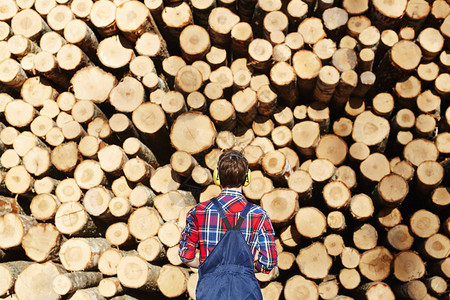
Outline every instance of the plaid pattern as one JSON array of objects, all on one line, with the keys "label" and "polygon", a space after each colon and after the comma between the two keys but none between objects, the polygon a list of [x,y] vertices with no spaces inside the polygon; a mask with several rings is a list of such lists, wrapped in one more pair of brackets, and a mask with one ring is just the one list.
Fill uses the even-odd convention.
[{"label": "plaid pattern", "polygon": [[[225,225],[221,219],[211,200],[199,204],[188,212],[186,226],[182,233],[180,244],[179,254],[181,259],[186,262],[190,261],[194,258],[196,248],[200,248],[200,262],[202,263],[215,247],[226,231]],[[249,212],[240,229],[254,256],[259,252],[255,267],[259,272],[268,273],[276,266],[277,260],[277,255],[274,238],[275,233],[268,215],[260,206],[254,205]],[[217,198],[219,203],[221,204],[232,226],[235,225],[239,217],[238,212],[242,211],[247,202],[240,192],[232,190],[223,190]]]}]

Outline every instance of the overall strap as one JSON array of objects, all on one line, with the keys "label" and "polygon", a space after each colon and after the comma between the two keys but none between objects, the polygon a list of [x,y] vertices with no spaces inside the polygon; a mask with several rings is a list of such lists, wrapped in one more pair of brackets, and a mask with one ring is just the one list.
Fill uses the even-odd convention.
[{"label": "overall strap", "polygon": [[234,229],[239,229],[241,226],[248,213],[251,208],[251,203],[249,202],[247,202],[246,206],[244,208],[240,213],[240,215],[238,220],[236,224],[233,228]]},{"label": "overall strap", "polygon": [[216,198],[213,198],[212,201],[214,205],[218,211],[220,216],[222,220],[225,224],[227,230],[228,230],[232,227],[222,207]]}]

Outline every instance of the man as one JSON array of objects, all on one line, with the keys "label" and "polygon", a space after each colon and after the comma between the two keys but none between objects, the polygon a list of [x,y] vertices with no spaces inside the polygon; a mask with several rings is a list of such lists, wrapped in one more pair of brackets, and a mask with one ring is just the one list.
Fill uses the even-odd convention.
[{"label": "man", "polygon": [[[242,185],[248,185],[250,178],[250,172],[247,161],[238,151],[228,151],[219,156],[218,167],[214,172],[214,181],[222,187],[221,194],[217,197],[197,205],[187,214],[186,226],[182,233],[179,252],[180,258],[190,267],[199,268],[199,279],[196,294],[198,300],[225,299],[262,299],[260,288],[254,274],[254,270],[268,274],[276,265],[277,259],[274,237],[275,233],[268,215],[261,207],[248,202],[242,195]],[[198,247],[200,251],[200,257],[195,257],[195,251]]]}]

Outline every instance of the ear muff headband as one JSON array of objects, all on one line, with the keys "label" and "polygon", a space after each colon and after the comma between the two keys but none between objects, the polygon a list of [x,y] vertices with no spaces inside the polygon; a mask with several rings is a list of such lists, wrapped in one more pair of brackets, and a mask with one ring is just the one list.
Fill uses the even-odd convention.
[{"label": "ear muff headband", "polygon": [[[226,158],[224,157],[232,156],[241,158],[245,163],[246,165],[246,175],[244,179],[243,185],[247,187],[250,183],[251,177],[251,172],[248,166],[248,162],[246,158],[243,156],[239,154],[235,153],[230,153],[223,156],[222,159]],[[214,170],[213,175],[213,180],[216,185],[221,185],[219,171],[218,167],[220,164],[221,160],[220,160],[216,169]]]}]

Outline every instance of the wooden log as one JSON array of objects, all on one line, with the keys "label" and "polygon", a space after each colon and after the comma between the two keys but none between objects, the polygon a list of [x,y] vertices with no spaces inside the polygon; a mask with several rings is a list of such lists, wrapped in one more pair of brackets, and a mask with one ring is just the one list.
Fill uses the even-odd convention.
[{"label": "wooden log", "polygon": [[152,236],[156,235],[160,227],[163,222],[158,212],[154,208],[146,207],[140,207],[133,212],[130,216],[128,220],[129,233],[139,240],[143,240]]},{"label": "wooden log", "polygon": [[333,209],[341,209],[349,204],[350,198],[350,191],[348,187],[342,182],[338,181],[334,181],[329,183],[325,185],[322,192],[324,200],[327,206]]},{"label": "wooden log", "polygon": [[[337,40],[343,36],[345,31],[346,25],[349,17],[347,11],[342,8],[338,7],[331,7],[332,5],[328,6],[323,12],[322,17],[323,21],[326,31],[328,37],[334,40]],[[320,9],[315,11],[320,14]],[[321,3],[323,2],[318,2]]]},{"label": "wooden log", "polygon": [[25,215],[11,213],[7,213],[0,216],[0,221],[2,225],[2,229],[0,232],[1,239],[0,246],[3,249],[8,249],[16,247],[20,245],[25,235],[33,226],[37,224],[36,220],[33,217]]},{"label": "wooden log", "polygon": [[67,42],[61,35],[56,32],[52,31],[43,34],[39,42],[39,45],[42,50],[52,54],[56,55],[59,51]]},{"label": "wooden log", "polygon": [[356,288],[360,285],[361,280],[359,272],[355,269],[342,269],[339,273],[339,281],[345,289],[350,290],[352,290]]},{"label": "wooden log", "polygon": [[59,295],[54,292],[52,288],[52,283],[55,277],[65,272],[61,265],[50,262],[46,262],[42,264],[33,263],[21,272],[17,279],[14,290],[19,299],[59,299]]},{"label": "wooden log", "polygon": [[2,276],[2,283],[0,291],[0,295],[3,297],[7,295],[14,290],[14,284],[17,278],[22,271],[31,264],[31,262],[25,261],[12,261],[10,262],[5,262],[0,265],[0,273]]},{"label": "wooden log", "polygon": [[143,259],[136,255],[127,255],[121,259],[117,268],[117,277],[122,285],[126,287],[148,291],[157,291],[157,281],[161,268],[161,267],[149,264]]},{"label": "wooden log", "polygon": [[118,249],[114,248],[110,248],[101,253],[101,254],[99,258],[98,265],[98,270],[103,274],[107,276],[113,276],[117,275],[117,267],[122,257],[124,256],[124,252],[120,252]]},{"label": "wooden log", "polygon": [[187,62],[193,62],[202,58],[209,51],[210,47],[210,39],[207,31],[203,27],[196,25],[189,25],[182,31],[179,38],[180,42],[180,47],[182,51],[183,57]]},{"label": "wooden log", "polygon": [[[410,221],[410,228],[412,232],[417,236],[423,238],[427,238],[434,234],[438,232],[440,224],[440,221],[437,215],[424,209],[422,209],[417,211],[411,216]],[[425,227],[424,224],[428,224]]]},{"label": "wooden log", "polygon": [[64,5],[56,5],[55,7],[51,9],[47,16],[47,21],[49,26],[55,31],[61,34],[63,31],[65,27],[70,21],[74,19],[74,16],[72,12],[68,6]]},{"label": "wooden log", "polygon": [[350,247],[344,247],[340,255],[340,258],[343,266],[349,269],[353,269],[357,267],[359,265],[360,259],[360,254],[357,249]]},{"label": "wooden log", "polygon": [[26,37],[36,41],[46,32],[50,31],[50,27],[38,13],[34,10],[27,8],[29,9],[24,9],[14,15],[11,21],[11,28],[15,34],[22,35]]},{"label": "wooden log", "polygon": [[298,196],[293,190],[287,189],[278,188],[264,194],[261,199],[261,205],[268,213],[273,223],[285,223],[293,218],[299,208],[298,201]]},{"label": "wooden log", "polygon": [[314,86],[315,80],[319,74],[320,70],[322,66],[320,59],[312,51],[304,50],[298,50],[293,56],[292,61],[292,65],[298,77],[298,81],[297,81],[300,94],[305,95],[312,92]]},{"label": "wooden log", "polygon": [[27,171],[23,165],[18,165],[8,170],[4,178],[4,185],[11,193],[16,194],[25,194],[30,191],[34,181],[32,177]]},{"label": "wooden log", "polygon": [[[372,281],[380,281],[385,279],[390,273],[390,268],[391,262],[393,259],[392,255],[385,247],[379,246],[365,252],[361,255],[361,259],[359,265],[359,269],[361,274],[367,278]],[[368,267],[374,265],[378,266],[375,268]]]},{"label": "wooden log", "polygon": [[353,242],[356,248],[360,250],[367,250],[374,249],[377,245],[378,238],[378,234],[375,228],[371,225],[367,223],[366,223],[353,232]]},{"label": "wooden log", "polygon": [[143,258],[149,262],[158,261],[163,260],[166,256],[166,250],[165,248],[157,236],[153,236],[146,239],[140,242],[137,248],[138,254]]},{"label": "wooden log", "polygon": [[67,42],[74,44],[80,47],[90,58],[95,60],[96,56],[96,51],[99,44],[97,38],[91,28],[83,21],[78,19],[70,20],[66,25],[64,29],[64,37]]},{"label": "wooden log", "polygon": [[98,235],[101,230],[93,221],[82,205],[77,202],[71,201],[72,202],[62,203],[59,207],[55,216],[55,225],[61,233],[70,235],[75,236],[94,236]]},{"label": "wooden log", "polygon": [[414,241],[414,237],[411,234],[407,225],[401,224],[395,226],[390,229],[389,230],[386,237],[387,239],[388,244],[395,249],[399,251],[404,251],[410,249]]},{"label": "wooden log", "polygon": [[119,219],[127,219],[130,214],[132,213],[133,209],[132,209],[130,201],[126,198],[122,197],[117,197],[112,198],[109,204],[108,208],[111,214],[115,217]]},{"label": "wooden log", "polygon": [[287,280],[284,290],[284,295],[285,299],[290,300],[295,299],[300,296],[303,299],[318,299],[319,295],[319,291],[317,286],[313,281],[305,279],[302,275],[296,275]]},{"label": "wooden log", "polygon": [[245,22],[240,22],[232,27],[230,35],[231,35],[231,47],[233,53],[233,57],[240,58],[238,57],[243,57],[247,56],[248,52],[248,46],[253,38],[253,33],[252,28],[249,23]]},{"label": "wooden log", "polygon": [[365,194],[357,194],[352,197],[350,201],[350,207],[349,205],[350,212],[353,218],[356,220],[362,221],[372,217],[373,214],[375,209],[371,198]]},{"label": "wooden log", "polygon": [[112,89],[109,98],[111,105],[119,112],[130,113],[137,109],[145,100],[145,94],[143,85],[136,79],[130,76],[126,76]]},{"label": "wooden log", "polygon": [[447,257],[448,250],[450,246],[450,241],[447,236],[440,233],[436,233],[431,236],[420,246],[419,245],[419,250],[425,258],[434,259],[443,259]]},{"label": "wooden log", "polygon": [[403,154],[406,160],[410,162],[414,167],[418,167],[422,162],[430,160],[431,161],[436,161],[439,153],[435,145],[427,140],[423,139],[415,139],[407,144],[403,150]]},{"label": "wooden log", "polygon": [[54,278],[52,283],[53,291],[59,295],[66,295],[70,293],[73,293],[80,289],[96,286],[98,285],[102,278],[102,274],[98,272],[74,272],[70,273],[64,274],[59,275]]},{"label": "wooden log", "polygon": [[53,219],[60,204],[61,204],[59,200],[53,195],[49,194],[37,194],[32,200],[30,204],[30,209],[32,216],[41,221],[47,221]]},{"label": "wooden log", "polygon": [[117,82],[116,78],[111,74],[104,71],[97,67],[87,67],[80,70],[72,77],[71,82],[72,83],[75,97],[80,100],[90,100],[96,103],[101,103],[105,101],[108,97],[110,92]]},{"label": "wooden log", "polygon": [[105,237],[108,242],[112,245],[116,246],[117,247],[121,247],[119,246],[126,247],[135,244],[135,241],[130,234],[129,229],[127,224],[123,222],[118,222],[111,224],[107,229],[105,233]]},{"label": "wooden log", "polygon": [[340,77],[339,72],[337,69],[331,66],[323,66],[319,72],[318,78],[313,93],[313,98],[318,101],[326,103],[329,103],[339,82]]},{"label": "wooden log", "polygon": [[301,272],[307,277],[313,279],[321,279],[326,277],[332,264],[332,258],[327,254],[325,246],[319,242],[314,242],[311,246],[301,249],[297,257],[296,256],[296,261],[299,267]]},{"label": "wooden log", "polygon": [[425,274],[425,267],[423,262],[419,255],[414,252],[410,251],[403,251],[398,254],[395,258],[393,262],[393,275],[399,280],[403,282],[419,279]]},{"label": "wooden log", "polygon": [[292,130],[293,141],[299,151],[303,155],[307,157],[311,157],[314,153],[315,148],[318,144],[320,131],[317,123],[310,121],[304,121],[295,125]]},{"label": "wooden log", "polygon": [[104,37],[113,35],[117,32],[117,28],[115,16],[116,10],[116,5],[112,2],[100,1],[96,1],[92,6],[90,12],[89,17],[96,30],[98,31],[100,35]]},{"label": "wooden log", "polygon": [[102,238],[71,238],[65,242],[61,245],[60,254],[59,253],[61,262],[65,268],[70,271],[82,271],[92,269],[97,267],[99,255],[104,251],[111,247],[109,243],[106,239]]},{"label": "wooden log", "polygon": [[230,40],[232,28],[239,22],[239,17],[227,8],[223,7],[215,7],[211,12],[208,19],[209,27],[209,32],[212,44],[223,47],[227,46]]},{"label": "wooden log", "polygon": [[153,167],[155,168],[159,167],[159,164],[155,156],[151,150],[138,139],[134,137],[129,137],[124,141],[123,145],[123,149],[127,155],[132,156],[138,156]]},{"label": "wooden log", "polygon": [[313,207],[301,207],[298,211],[295,217],[295,224],[298,231],[301,235],[309,238],[313,238],[321,236],[325,232],[327,225],[326,219],[324,215],[317,208]]},{"label": "wooden log", "polygon": [[161,14],[165,29],[166,29],[165,35],[170,45],[172,43],[179,43],[180,34],[187,26],[193,23],[193,18],[191,10],[189,6],[185,3],[181,3],[173,6],[166,6],[163,10]]},{"label": "wooden log", "polygon": [[396,299],[394,294],[392,290],[388,284],[381,282],[371,282],[361,286],[358,290],[360,290],[363,295],[368,299],[373,300],[377,299],[379,297],[383,297],[383,299]]}]

